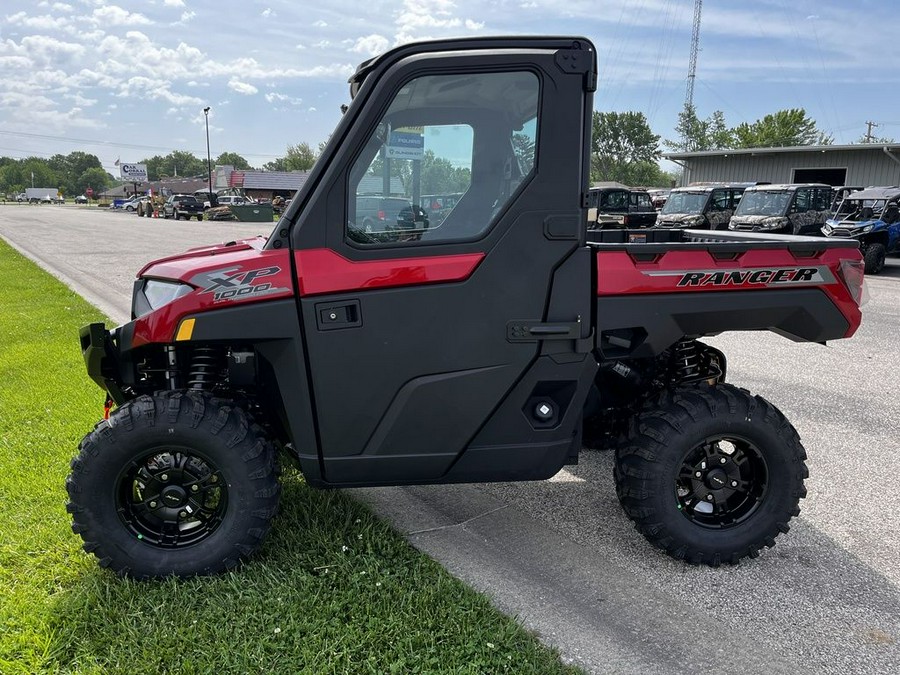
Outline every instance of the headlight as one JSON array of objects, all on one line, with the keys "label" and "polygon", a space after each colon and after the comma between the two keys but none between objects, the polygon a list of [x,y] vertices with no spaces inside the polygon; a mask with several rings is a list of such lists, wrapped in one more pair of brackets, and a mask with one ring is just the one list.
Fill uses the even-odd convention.
[{"label": "headlight", "polygon": [[833,227],[828,223],[825,223],[821,229],[823,233],[823,234],[828,235],[833,231]]},{"label": "headlight", "polygon": [[870,224],[870,225],[865,226],[859,230],[862,233],[867,233],[873,230],[875,225],[874,224]]},{"label": "headlight", "polygon": [[788,225],[789,223],[788,219],[784,218],[761,224],[760,228],[764,230],[773,230],[780,229]]},{"label": "headlight", "polygon": [[179,298],[188,294],[194,290],[192,286],[180,282],[166,281],[151,279],[146,279],[141,293],[146,303],[140,302],[140,298],[135,299],[134,314],[138,317],[160,308]]}]

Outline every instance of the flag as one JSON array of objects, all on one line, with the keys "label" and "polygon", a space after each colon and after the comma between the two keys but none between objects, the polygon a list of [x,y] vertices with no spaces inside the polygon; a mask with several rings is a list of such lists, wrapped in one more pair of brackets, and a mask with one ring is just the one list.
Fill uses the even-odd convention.
[{"label": "flag", "polygon": [[120,164],[120,157],[117,157],[116,161],[114,162],[114,166],[119,166]]}]

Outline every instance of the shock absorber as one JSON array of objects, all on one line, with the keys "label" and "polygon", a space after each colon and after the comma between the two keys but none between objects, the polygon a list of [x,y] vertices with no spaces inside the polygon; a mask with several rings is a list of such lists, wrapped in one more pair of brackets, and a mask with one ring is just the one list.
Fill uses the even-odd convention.
[{"label": "shock absorber", "polygon": [[175,348],[171,346],[167,346],[164,351],[165,351],[166,364],[165,377],[170,390],[174,390],[179,388],[179,383],[178,362]]},{"label": "shock absorber", "polygon": [[673,351],[673,376],[676,382],[690,382],[702,379],[700,351],[696,341],[691,339],[684,339],[675,344]]},{"label": "shock absorber", "polygon": [[192,355],[188,374],[187,387],[191,389],[210,391],[219,380],[223,365],[223,359],[220,351],[212,347],[196,347]]}]

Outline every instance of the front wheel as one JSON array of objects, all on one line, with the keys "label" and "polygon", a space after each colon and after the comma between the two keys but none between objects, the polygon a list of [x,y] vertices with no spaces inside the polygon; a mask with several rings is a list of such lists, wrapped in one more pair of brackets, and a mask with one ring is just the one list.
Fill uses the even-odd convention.
[{"label": "front wheel", "polygon": [[879,243],[871,243],[866,246],[864,254],[865,274],[877,274],[884,270],[886,258],[886,249],[884,245]]},{"label": "front wheel", "polygon": [[152,396],[142,396],[117,409],[106,422],[101,422],[82,442],[66,483],[73,530],[84,539],[84,549],[98,557],[101,565],[124,575],[140,578],[212,574],[231,569],[258,549],[277,508],[279,493],[273,445],[243,411],[228,401],[197,392],[160,392]]},{"label": "front wheel", "polygon": [[636,529],[655,545],[677,559],[716,566],[723,562],[734,563],[745,557],[756,557],[764,546],[774,546],[777,535],[787,532],[790,519],[799,514],[799,500],[806,495],[804,481],[808,476],[806,453],[794,428],[779,410],[762,398],[727,384],[682,387],[673,392],[666,392],[633,421],[628,439],[617,449],[615,471],[617,495],[628,516],[634,521]]}]

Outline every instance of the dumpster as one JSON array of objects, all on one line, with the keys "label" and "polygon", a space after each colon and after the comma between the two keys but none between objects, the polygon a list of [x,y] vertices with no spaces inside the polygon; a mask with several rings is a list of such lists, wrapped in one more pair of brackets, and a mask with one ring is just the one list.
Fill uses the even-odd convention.
[{"label": "dumpster", "polygon": [[238,221],[245,222],[267,222],[271,223],[273,220],[273,209],[271,204],[241,204],[228,206]]}]

